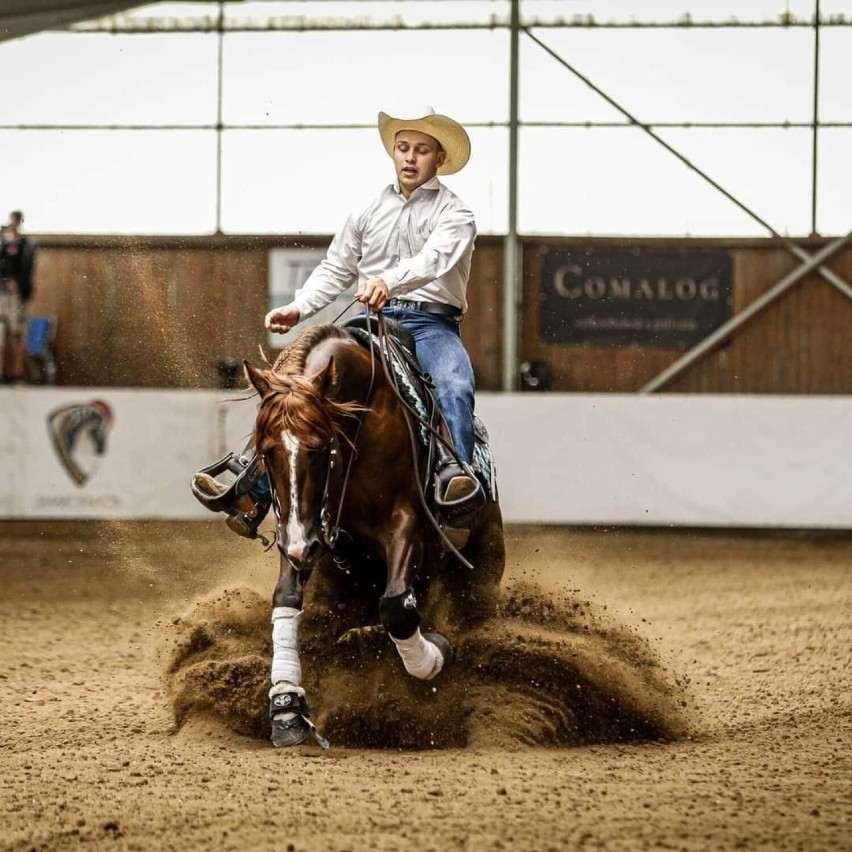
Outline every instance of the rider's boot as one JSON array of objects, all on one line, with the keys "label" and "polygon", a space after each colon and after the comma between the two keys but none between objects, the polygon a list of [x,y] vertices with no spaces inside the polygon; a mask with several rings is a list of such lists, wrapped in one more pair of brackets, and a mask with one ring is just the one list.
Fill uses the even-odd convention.
[{"label": "rider's boot", "polygon": [[[253,451],[248,447],[240,456],[232,453],[195,474],[191,481],[191,489],[195,497],[209,510],[228,514],[226,524],[232,531],[245,538],[254,539],[258,537],[258,528],[271,506],[271,495],[259,482],[262,472]],[[237,476],[232,483],[225,484],[214,478],[227,470]]]},{"label": "rider's boot", "polygon": [[469,466],[456,460],[442,444],[438,441],[438,461],[435,474],[435,499],[437,506],[447,525],[452,528],[466,528],[469,522],[476,513],[487,501],[481,484]]}]

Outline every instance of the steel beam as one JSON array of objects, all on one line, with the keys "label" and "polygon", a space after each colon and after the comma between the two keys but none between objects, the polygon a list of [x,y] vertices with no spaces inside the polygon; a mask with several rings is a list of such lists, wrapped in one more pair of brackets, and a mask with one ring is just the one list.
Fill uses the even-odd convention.
[{"label": "steel beam", "polygon": [[520,246],[517,230],[518,190],[518,135],[519,113],[519,50],[520,0],[511,0],[510,67],[510,105],[508,183],[508,226],[504,244],[503,345],[503,389],[508,392],[518,388],[518,361],[519,315],[522,291],[519,272],[521,267]]},{"label": "steel beam", "polygon": [[815,0],[814,33],[814,70],[813,93],[812,132],[812,172],[811,176],[812,186],[811,229],[812,234],[817,234],[818,159],[819,113],[820,73],[820,0]]},{"label": "steel beam", "polygon": [[[793,241],[780,233],[766,220],[720,184],[655,132],[651,125],[642,122],[635,116],[555,51],[526,29],[523,29],[527,36],[538,45],[549,55],[625,117],[634,126],[644,132],[724,196],[781,242],[795,257],[806,262],[811,256]],[[821,276],[848,298],[852,299],[852,287],[834,272],[824,266],[817,269]]]},{"label": "steel beam", "polygon": [[[511,28],[511,15],[490,14],[449,21],[419,20],[411,23],[398,13],[390,13],[383,19],[355,13],[351,16],[341,14],[324,15],[318,10],[313,16],[297,13],[265,17],[240,17],[238,11],[224,21],[228,33],[339,31],[464,30],[490,30]],[[520,26],[540,29],[623,30],[668,30],[809,29],[815,25],[809,17],[789,14],[781,18],[746,20],[729,19],[725,20],[696,20],[687,15],[660,21],[602,20],[591,15],[553,16],[527,16]],[[130,35],[166,33],[203,33],[217,30],[214,16],[146,16],[119,14],[80,22],[59,31],[75,33],[104,33]],[[820,22],[821,27],[841,28],[852,26],[852,16],[833,15]],[[57,25],[52,21],[46,21],[39,29]],[[0,23],[11,17],[0,12]]]},{"label": "steel beam", "polygon": [[215,234],[222,234],[222,193],[224,112],[223,106],[224,70],[224,2],[220,0],[219,7],[217,38],[217,112],[216,135],[215,216]]}]

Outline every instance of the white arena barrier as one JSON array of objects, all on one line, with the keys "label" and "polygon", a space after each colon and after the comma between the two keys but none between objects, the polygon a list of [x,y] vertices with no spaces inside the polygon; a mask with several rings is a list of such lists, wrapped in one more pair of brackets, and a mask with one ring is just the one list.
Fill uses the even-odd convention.
[{"label": "white arena barrier", "polygon": [[[852,397],[667,395],[481,394],[477,398],[478,411],[490,433],[505,521],[556,524],[852,529],[852,445],[848,439],[852,413]],[[233,401],[241,392],[82,388],[7,388],[0,391],[0,519],[85,518],[147,518],[202,519],[214,517],[193,500],[187,484],[194,471],[230,450],[241,450],[252,429],[255,401]]]}]

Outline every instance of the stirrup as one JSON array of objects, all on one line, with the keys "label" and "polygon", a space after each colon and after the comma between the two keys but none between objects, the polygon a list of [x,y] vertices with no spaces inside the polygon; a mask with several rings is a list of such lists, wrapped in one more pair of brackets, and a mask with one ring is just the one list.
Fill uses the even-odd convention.
[{"label": "stirrup", "polygon": [[440,513],[447,521],[450,527],[468,520],[485,505],[486,499],[484,490],[479,480],[467,464],[459,465],[453,461],[440,466],[434,475],[435,489],[435,503]]},{"label": "stirrup", "polygon": [[[259,458],[255,456],[248,460],[231,452],[218,461],[201,469],[192,478],[190,485],[193,494],[199,502],[211,511],[217,512],[233,510],[234,505],[238,498],[247,496],[261,474]],[[226,472],[236,475],[234,480],[229,486],[219,482],[217,477]],[[208,479],[215,482],[216,488],[209,487]]]},{"label": "stirrup", "polygon": [[[225,512],[228,516],[226,523],[231,530],[242,537],[253,540],[259,537],[258,528],[269,511],[272,496],[259,498],[250,492],[262,474],[256,457],[249,459],[230,453],[217,462],[204,468],[192,477],[190,484],[193,495],[208,509],[215,512]],[[236,474],[236,478],[229,486],[214,478],[226,471]],[[264,544],[268,543],[264,537],[260,536]]]}]

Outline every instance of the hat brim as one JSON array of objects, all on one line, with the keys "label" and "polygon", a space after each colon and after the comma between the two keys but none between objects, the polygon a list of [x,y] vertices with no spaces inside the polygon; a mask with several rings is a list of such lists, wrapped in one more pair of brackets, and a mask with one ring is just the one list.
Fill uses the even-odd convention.
[{"label": "hat brim", "polygon": [[394,118],[383,112],[379,112],[378,127],[383,144],[388,154],[393,156],[396,134],[402,130],[412,130],[426,134],[438,140],[445,152],[444,162],[437,170],[437,175],[449,175],[460,171],[468,162],[471,151],[471,144],[467,133],[459,123],[444,115],[432,114],[413,119]]}]

